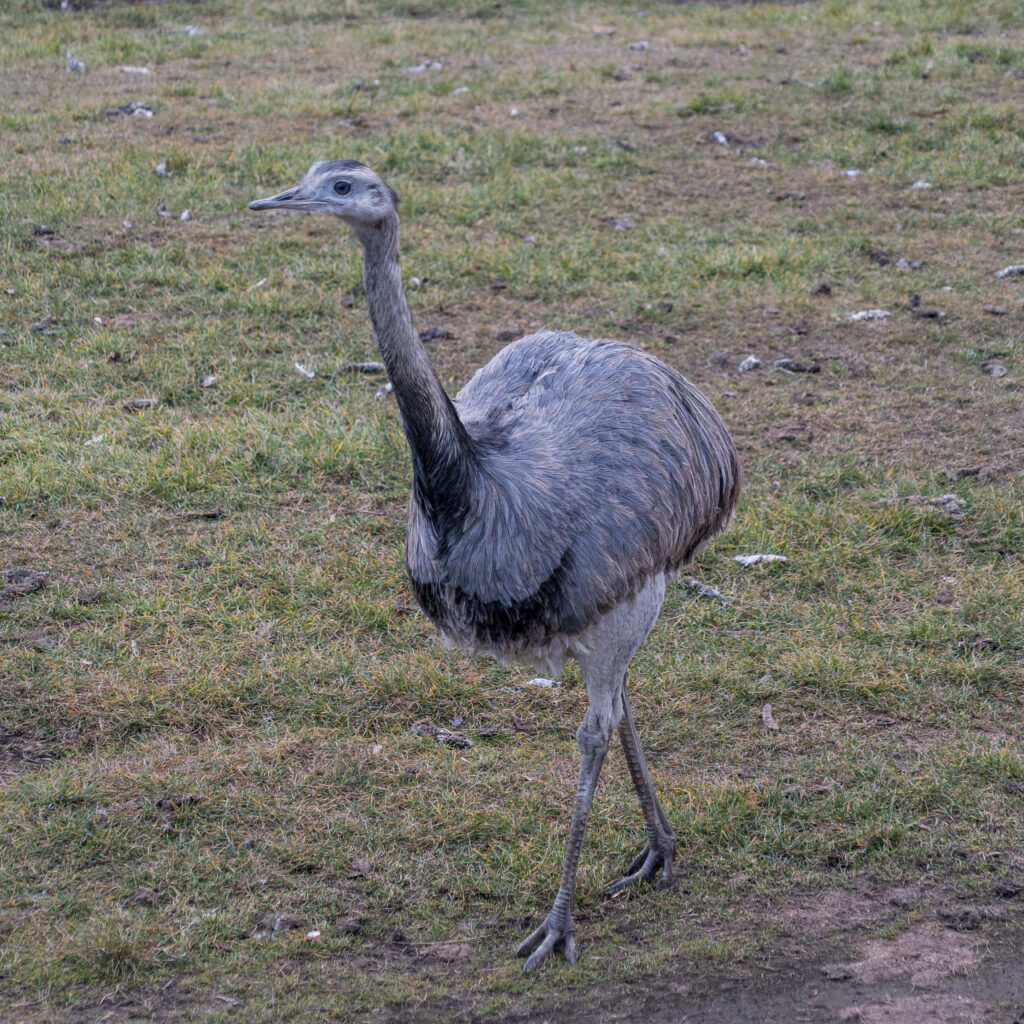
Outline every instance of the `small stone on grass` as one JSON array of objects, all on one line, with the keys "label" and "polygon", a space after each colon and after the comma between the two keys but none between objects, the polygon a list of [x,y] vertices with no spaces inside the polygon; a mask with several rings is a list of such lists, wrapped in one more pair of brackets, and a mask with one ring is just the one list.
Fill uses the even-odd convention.
[{"label": "small stone on grass", "polygon": [[733,556],[735,561],[745,567],[761,563],[776,562],[785,562],[789,559],[785,556],[774,554],[754,553],[756,554],[740,555]]},{"label": "small stone on grass", "polygon": [[273,933],[297,929],[303,926],[303,919],[297,915],[277,912],[264,912],[256,915],[255,924],[257,931],[262,931]]}]

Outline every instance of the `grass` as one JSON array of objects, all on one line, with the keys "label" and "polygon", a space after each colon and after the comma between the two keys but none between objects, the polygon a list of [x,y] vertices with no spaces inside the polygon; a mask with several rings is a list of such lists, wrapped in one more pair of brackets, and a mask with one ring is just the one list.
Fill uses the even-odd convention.
[{"label": "grass", "polygon": [[[778,937],[749,907],[868,876],[894,883],[927,876],[943,893],[972,894],[1020,868],[1022,752],[1024,486],[1020,285],[993,272],[1020,259],[1021,88],[1024,24],[1017,5],[998,1],[647,6],[644,20],[620,6],[435,1],[416,4],[107,4],[62,12],[25,0],[0,13],[5,151],[0,188],[0,567],[49,571],[49,585],[1,610],[0,987],[23,1021],[74,1019],[116,988],[116,1020],[159,1010],[168,1018],[279,1020],[310,1012],[336,1020],[372,1010],[495,1016],[592,997],[598,983],[753,957]],[[610,757],[586,846],[579,889],[582,960],[524,981],[509,954],[553,896],[571,805],[583,691],[574,666],[559,691],[520,689],[521,674],[442,649],[406,590],[401,549],[409,464],[394,403],[372,398],[380,381],[341,373],[342,363],[375,357],[355,246],[332,222],[250,216],[246,201],[283,187],[325,155],[361,158],[402,194],[404,269],[417,325],[453,331],[430,348],[451,389],[510,338],[542,324],[637,342],[682,369],[720,408],[740,444],[748,482],[739,518],[693,570],[729,597],[727,609],[674,587],[655,633],[634,662],[634,706],[666,808],[681,838],[682,889],[607,901],[600,890],[640,842],[639,819],[619,755]],[[408,731],[417,718],[462,719],[477,746],[453,752]],[[967,504],[963,519],[894,499],[952,492]],[[255,938],[266,912],[295,914],[301,927]],[[766,549],[790,561],[742,569],[731,556]],[[942,323],[910,315],[911,292],[948,314]],[[151,105],[153,119],[102,113],[132,100]],[[891,310],[888,320],[853,324],[847,314],[869,306]],[[926,262],[917,272],[878,263],[874,251]],[[820,367],[813,375],[772,370],[782,356]],[[87,63],[85,75],[64,71],[65,50]],[[405,72],[429,56],[443,60],[441,71]],[[771,702],[780,732],[764,731],[763,704]],[[760,371],[736,372],[748,352],[762,358]],[[122,404],[145,396],[157,405],[129,414]]]}]

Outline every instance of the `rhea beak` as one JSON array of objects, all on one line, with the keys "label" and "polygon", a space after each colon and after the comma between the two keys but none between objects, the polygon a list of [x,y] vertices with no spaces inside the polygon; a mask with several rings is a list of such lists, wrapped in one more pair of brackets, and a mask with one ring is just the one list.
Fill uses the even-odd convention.
[{"label": "rhea beak", "polygon": [[291,205],[292,201],[296,198],[298,191],[298,187],[293,187],[277,194],[266,198],[254,200],[248,204],[250,209],[257,210],[269,209]]}]

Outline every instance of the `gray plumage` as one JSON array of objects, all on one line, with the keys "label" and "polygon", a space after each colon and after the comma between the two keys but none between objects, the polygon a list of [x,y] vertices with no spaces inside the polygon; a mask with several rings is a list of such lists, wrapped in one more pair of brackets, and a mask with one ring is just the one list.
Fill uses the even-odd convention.
[{"label": "gray plumage", "polygon": [[454,522],[433,523],[422,503],[411,503],[408,542],[409,575],[430,617],[456,642],[556,672],[565,639],[577,635],[659,573],[675,574],[728,519],[735,501],[737,463],[727,432],[706,400],[675,371],[640,349],[614,341],[585,339],[570,333],[543,332],[514,342],[481,369],[456,397],[453,405],[472,443],[465,513]]},{"label": "gray plumage", "polygon": [[367,302],[411,450],[414,475],[405,554],[411,586],[423,609],[449,642],[466,649],[558,672],[567,656],[578,657],[587,683],[589,706],[578,736],[581,753],[580,785],[561,886],[550,915],[520,948],[529,970],[557,948],[573,961],[577,950],[571,911],[577,861],[594,788],[611,733],[618,729],[645,817],[649,842],[619,886],[651,879],[661,868],[659,886],[671,883],[675,838],[655,794],[628,708],[624,678],[629,661],[657,618],[666,584],[731,517],[738,498],[741,471],[733,441],[711,404],[675,370],[635,346],[560,332],[535,333],[504,348],[450,401],[416,332],[404,297],[399,266],[397,196],[373,171],[351,160],[315,163],[296,187],[249,205],[256,210],[278,206],[332,213],[348,223],[363,245]]}]

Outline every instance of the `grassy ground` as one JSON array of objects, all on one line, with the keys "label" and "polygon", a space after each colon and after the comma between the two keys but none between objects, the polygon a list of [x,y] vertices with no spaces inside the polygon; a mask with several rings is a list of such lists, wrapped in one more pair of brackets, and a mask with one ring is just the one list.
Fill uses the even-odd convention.
[{"label": "grassy ground", "polygon": [[[1024,426],[1021,280],[994,272],[1024,260],[1020,173],[1024,152],[1024,17],[1016,2],[954,0],[732,5],[576,5],[468,0],[69,5],[20,1],[0,12],[0,131],[0,568],[49,572],[47,587],[0,601],[0,990],[14,1020],[347,1019],[495,1018],[598,1004],[634,977],[692,977],[764,962],[821,918],[787,911],[871,884],[878,893],[917,885],[918,901],[871,927],[895,933],[1001,891],[1004,919],[1019,920],[1024,854]],[[373,399],[382,379],[342,373],[344,362],[376,358],[355,246],[333,222],[250,215],[245,202],[291,184],[314,158],[363,159],[402,195],[404,269],[417,324],[453,333],[429,346],[451,389],[507,341],[540,325],[635,341],[682,369],[720,408],[740,446],[749,483],[738,519],[692,571],[730,599],[726,609],[677,587],[634,667],[635,711],[664,803],[680,837],[680,888],[610,900],[601,893],[642,839],[622,757],[610,756],[584,854],[579,890],[582,961],[524,980],[510,953],[552,899],[570,814],[583,691],[574,666],[558,691],[522,689],[523,675],[444,650],[411,601],[401,563],[408,461],[393,399]],[[408,730],[421,717],[459,725],[477,744],[456,752]],[[963,516],[902,499],[953,493]],[[783,553],[788,562],[741,568],[734,554]],[[150,105],[153,118],[104,113],[132,100]],[[850,321],[863,308],[890,310],[885,320]],[[914,315],[911,295],[945,318]],[[269,935],[264,914],[294,918]],[[782,357],[816,372],[774,370]]]}]

